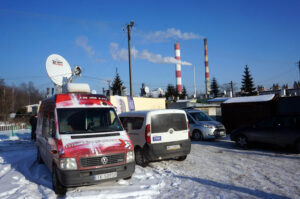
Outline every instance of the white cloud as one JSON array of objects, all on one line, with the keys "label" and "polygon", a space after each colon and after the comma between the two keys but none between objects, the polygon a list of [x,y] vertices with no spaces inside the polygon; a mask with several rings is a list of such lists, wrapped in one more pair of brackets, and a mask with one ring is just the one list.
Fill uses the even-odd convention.
[{"label": "white cloud", "polygon": [[165,31],[161,31],[161,30],[153,32],[151,32],[145,35],[145,39],[153,41],[158,42],[164,41],[170,39],[190,40],[199,39],[203,39],[204,37],[198,34],[191,32],[181,32],[181,30],[173,28],[170,28]]},{"label": "white cloud", "polygon": [[105,60],[98,57],[101,57],[101,55],[98,51],[96,56],[96,52],[91,45],[88,44],[88,38],[85,36],[80,36],[78,37],[77,37],[75,41],[76,45],[82,48],[90,58],[93,58],[96,63],[100,63],[105,62]]},{"label": "white cloud", "polygon": [[88,56],[92,57],[95,53],[95,52],[92,47],[93,46],[88,45],[88,38],[84,36],[81,36],[77,37],[75,41],[76,45],[83,48],[84,50],[88,55]]},{"label": "white cloud", "polygon": [[[144,50],[140,52],[135,48],[133,47],[131,50],[132,57],[136,59],[141,59],[146,60],[152,63],[169,64],[173,64],[190,65],[188,66],[192,65],[191,63],[184,61],[177,60],[173,57],[162,57],[162,55],[158,54],[154,54],[148,51],[149,50]],[[128,50],[123,48],[121,49],[119,49],[119,47],[117,43],[111,43],[110,46],[110,52],[114,60],[128,60]]]}]

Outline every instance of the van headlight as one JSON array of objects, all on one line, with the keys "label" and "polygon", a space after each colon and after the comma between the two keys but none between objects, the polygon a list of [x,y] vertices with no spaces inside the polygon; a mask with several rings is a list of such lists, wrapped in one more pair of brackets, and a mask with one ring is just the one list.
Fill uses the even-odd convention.
[{"label": "van headlight", "polygon": [[77,163],[75,158],[61,158],[60,161],[60,168],[64,170],[76,170],[77,168]]},{"label": "van headlight", "polygon": [[126,162],[129,163],[129,162],[133,162],[135,160],[134,151],[131,151],[127,152]]},{"label": "van headlight", "polygon": [[205,128],[213,129],[214,127],[214,126],[203,124],[205,125],[201,125]]}]

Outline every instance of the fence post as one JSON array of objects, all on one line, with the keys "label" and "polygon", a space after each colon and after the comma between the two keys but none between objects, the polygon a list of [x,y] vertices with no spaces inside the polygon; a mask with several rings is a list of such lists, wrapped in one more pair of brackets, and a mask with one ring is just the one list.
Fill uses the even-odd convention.
[{"label": "fence post", "polygon": [[14,128],[13,130],[14,126],[12,124],[11,126],[12,136],[16,136],[14,132]]}]

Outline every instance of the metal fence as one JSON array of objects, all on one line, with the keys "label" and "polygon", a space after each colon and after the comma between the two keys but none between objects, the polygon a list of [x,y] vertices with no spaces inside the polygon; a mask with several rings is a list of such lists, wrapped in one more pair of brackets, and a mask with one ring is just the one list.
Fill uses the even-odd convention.
[{"label": "metal fence", "polygon": [[1,125],[0,127],[0,131],[16,130],[25,129],[31,129],[29,128],[31,127],[26,124],[9,124],[5,125]]}]

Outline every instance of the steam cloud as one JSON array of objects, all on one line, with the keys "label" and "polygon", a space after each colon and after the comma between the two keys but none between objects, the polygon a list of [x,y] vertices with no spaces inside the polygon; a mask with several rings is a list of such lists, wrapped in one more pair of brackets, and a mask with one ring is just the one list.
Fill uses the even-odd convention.
[{"label": "steam cloud", "polygon": [[181,32],[181,30],[173,28],[170,28],[165,31],[159,31],[151,32],[145,35],[145,38],[148,40],[156,41],[157,42],[166,40],[171,39],[191,40],[196,39],[204,39],[204,37],[195,33],[191,32]]},{"label": "steam cloud", "polygon": [[[173,57],[162,57],[162,55],[158,54],[154,54],[148,51],[149,50],[144,50],[140,52],[137,49],[133,48],[132,47],[131,51],[133,58],[137,59],[141,59],[146,60],[153,63],[168,64],[178,64],[190,66],[192,65],[191,63],[184,61],[177,60]],[[114,60],[128,60],[128,50],[123,48],[121,49],[119,49],[119,47],[117,43],[111,43],[110,46],[110,52]]]}]

